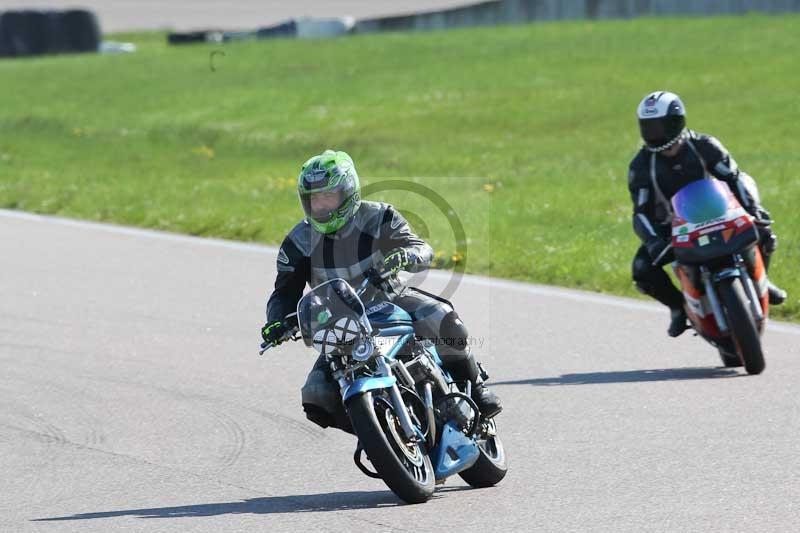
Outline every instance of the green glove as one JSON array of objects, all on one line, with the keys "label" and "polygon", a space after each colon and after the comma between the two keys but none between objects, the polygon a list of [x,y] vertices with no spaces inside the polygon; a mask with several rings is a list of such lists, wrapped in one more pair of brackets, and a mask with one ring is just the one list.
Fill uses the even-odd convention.
[{"label": "green glove", "polygon": [[391,251],[384,259],[383,264],[383,268],[385,272],[389,272],[396,274],[407,267],[411,264],[411,258],[405,248],[398,248]]},{"label": "green glove", "polygon": [[266,324],[261,331],[262,337],[266,345],[273,346],[277,346],[286,340],[285,336],[289,329],[282,321],[276,321]]}]

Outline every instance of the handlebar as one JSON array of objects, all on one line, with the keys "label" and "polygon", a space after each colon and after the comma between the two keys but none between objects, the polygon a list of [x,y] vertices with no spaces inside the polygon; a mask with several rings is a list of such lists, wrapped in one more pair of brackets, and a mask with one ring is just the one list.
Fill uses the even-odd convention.
[{"label": "handlebar", "polygon": [[372,270],[364,273],[364,279],[356,290],[356,294],[360,297],[366,290],[370,284],[377,280],[381,282],[385,281],[390,278],[394,274],[390,271],[388,271],[378,274],[377,271]]},{"label": "handlebar", "polygon": [[[298,333],[300,328],[296,326],[287,331],[287,332],[280,340],[280,342],[273,344],[269,344],[265,342],[261,342],[260,348],[259,355],[263,355],[266,351],[286,341],[296,341],[302,338]],[[294,313],[291,315],[287,315],[286,319],[293,315],[297,315]]]},{"label": "handlebar", "polygon": [[653,260],[652,265],[653,266],[661,266],[661,262],[664,257],[673,247],[671,243],[665,247],[657,257]]},{"label": "handlebar", "polygon": [[[390,271],[379,273],[373,269],[364,273],[364,279],[356,290],[356,294],[360,297],[366,290],[371,283],[384,282],[395,274]],[[264,341],[260,346],[259,355],[263,355],[267,351],[284,342],[290,340],[295,341],[303,338],[299,333],[299,326],[294,326],[288,330],[278,343],[272,344],[268,344]],[[285,316],[284,321],[297,316],[297,312],[293,312]]]}]

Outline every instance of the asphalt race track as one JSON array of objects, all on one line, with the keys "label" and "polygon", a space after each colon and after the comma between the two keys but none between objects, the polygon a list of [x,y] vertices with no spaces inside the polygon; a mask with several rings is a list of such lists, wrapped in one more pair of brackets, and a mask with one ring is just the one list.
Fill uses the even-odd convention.
[{"label": "asphalt race track", "polygon": [[[0,531],[209,531],[335,531],[367,529],[385,531],[783,531],[800,530],[800,413],[797,382],[800,377],[800,328],[773,322],[766,336],[767,371],[756,378],[718,367],[717,353],[689,333],[676,340],[666,338],[667,312],[650,303],[480,278],[463,278],[454,300],[471,331],[507,408],[497,420],[512,461],[509,475],[499,487],[473,491],[455,477],[425,505],[401,505],[381,482],[364,477],[351,462],[354,439],[333,430],[320,430],[303,418],[298,390],[314,357],[296,343],[258,357],[257,347],[264,302],[273,282],[275,254],[272,248],[94,225],[0,210]],[[442,285],[445,276],[436,273],[424,283],[429,289]]]},{"label": "asphalt race track", "polygon": [[[96,12],[103,32],[169,28],[182,30],[211,28],[226,29],[253,29],[304,16],[327,17],[352,16],[358,18],[367,18],[448,8],[474,2],[474,0],[406,0],[399,2],[387,0],[264,0],[148,0],[37,0],[31,4],[36,8],[69,9],[78,5]],[[0,0],[0,11],[24,8],[28,2],[24,0]]]}]

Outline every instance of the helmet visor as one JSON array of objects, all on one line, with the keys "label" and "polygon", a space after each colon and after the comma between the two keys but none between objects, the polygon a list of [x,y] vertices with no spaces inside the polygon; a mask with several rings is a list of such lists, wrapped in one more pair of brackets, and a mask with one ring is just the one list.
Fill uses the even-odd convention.
[{"label": "helmet visor", "polygon": [[640,131],[642,138],[648,147],[653,148],[658,148],[663,147],[678,138],[685,127],[685,116],[681,114],[671,114],[666,116],[639,120]]},{"label": "helmet visor", "polygon": [[332,190],[312,192],[299,195],[306,216],[313,219],[318,222],[324,223],[329,221],[341,206],[344,200],[342,187],[338,187]]},{"label": "helmet visor", "polygon": [[658,147],[670,142],[665,126],[665,121],[660,119],[645,119],[639,121],[641,136],[647,145],[651,147]]}]

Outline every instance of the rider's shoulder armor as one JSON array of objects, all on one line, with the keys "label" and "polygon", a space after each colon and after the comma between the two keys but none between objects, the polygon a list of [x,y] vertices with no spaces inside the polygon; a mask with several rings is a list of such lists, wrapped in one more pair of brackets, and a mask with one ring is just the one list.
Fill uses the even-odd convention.
[{"label": "rider's shoulder armor", "polygon": [[321,234],[318,232],[304,219],[297,224],[295,226],[290,232],[287,237],[305,257],[309,257],[312,251],[321,238]]},{"label": "rider's shoulder armor", "polygon": [[728,151],[716,137],[706,134],[689,130],[689,139],[695,147],[704,161],[707,168],[712,167],[729,156]]},{"label": "rider's shoulder armor", "polygon": [[629,166],[628,182],[629,188],[632,192],[642,188],[650,188],[649,165],[649,152],[642,148],[632,160]]},{"label": "rider's shoulder armor", "polygon": [[389,205],[381,202],[362,201],[360,206],[353,219],[343,230],[350,232],[357,230],[361,234],[366,234],[376,239],[380,236],[382,221],[386,212],[390,207]]}]

